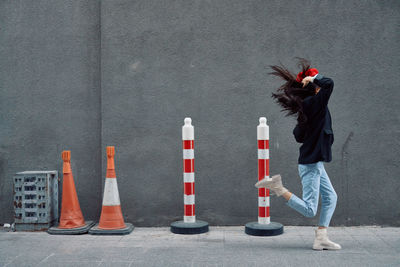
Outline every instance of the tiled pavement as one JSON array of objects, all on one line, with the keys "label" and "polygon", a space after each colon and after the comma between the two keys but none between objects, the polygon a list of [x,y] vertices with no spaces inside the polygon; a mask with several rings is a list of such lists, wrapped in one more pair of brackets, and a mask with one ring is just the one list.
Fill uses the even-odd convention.
[{"label": "tiled pavement", "polygon": [[325,266],[400,266],[400,228],[388,227],[330,227],[328,231],[330,239],[343,245],[341,251],[315,251],[311,249],[314,236],[314,227],[294,227],[286,226],[284,235],[272,237],[256,237],[245,235],[243,227],[210,227],[210,233],[189,236],[172,234],[168,228],[137,228],[128,236],[94,236],[90,235],[70,236],[58,236],[50,235],[44,232],[0,232],[0,266],[155,266]]}]

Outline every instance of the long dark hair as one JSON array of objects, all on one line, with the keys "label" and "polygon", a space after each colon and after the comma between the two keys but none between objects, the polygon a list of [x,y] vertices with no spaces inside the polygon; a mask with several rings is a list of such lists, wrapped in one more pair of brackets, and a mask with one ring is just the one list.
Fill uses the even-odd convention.
[{"label": "long dark hair", "polygon": [[[276,65],[270,66],[273,71],[268,74],[280,77],[282,79],[286,82],[278,88],[277,87],[276,93],[272,93],[272,96],[281,107],[283,112],[286,112],[286,116],[297,116],[297,121],[299,125],[305,125],[307,121],[307,117],[303,110],[302,104],[302,100],[309,96],[314,95],[316,87],[313,83],[309,83],[304,89],[301,82],[296,81],[297,75],[292,73],[286,68],[281,64],[281,66]],[[301,69],[302,73],[304,77],[306,72],[310,67],[311,65],[309,61],[303,58],[298,58],[298,65]]]}]

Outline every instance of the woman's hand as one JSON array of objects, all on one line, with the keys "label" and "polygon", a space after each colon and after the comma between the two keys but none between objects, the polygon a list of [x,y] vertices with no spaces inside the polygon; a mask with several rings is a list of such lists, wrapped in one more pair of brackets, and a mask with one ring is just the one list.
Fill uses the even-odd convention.
[{"label": "woman's hand", "polygon": [[313,82],[314,78],[315,77],[308,76],[304,78],[301,83],[302,83],[304,88],[306,86],[311,82]]}]

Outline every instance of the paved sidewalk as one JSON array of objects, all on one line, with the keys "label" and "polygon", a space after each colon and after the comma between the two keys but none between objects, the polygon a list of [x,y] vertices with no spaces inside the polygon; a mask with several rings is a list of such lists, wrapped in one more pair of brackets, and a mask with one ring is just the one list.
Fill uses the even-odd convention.
[{"label": "paved sidewalk", "polygon": [[171,234],[168,228],[137,228],[128,236],[93,236],[89,235],[71,236],[53,236],[43,232],[0,232],[0,266],[155,266],[288,266],[400,266],[400,228],[387,227],[330,227],[328,231],[330,239],[341,244],[343,249],[339,251],[315,251],[311,249],[314,236],[314,227],[294,227],[286,226],[284,235],[272,237],[256,237],[245,235],[243,227],[210,227],[210,232],[205,234],[189,236]]}]

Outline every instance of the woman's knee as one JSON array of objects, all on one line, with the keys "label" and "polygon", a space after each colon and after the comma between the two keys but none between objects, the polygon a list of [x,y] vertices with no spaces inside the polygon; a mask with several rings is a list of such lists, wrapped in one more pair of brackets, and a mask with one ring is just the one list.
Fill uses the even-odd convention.
[{"label": "woman's knee", "polygon": [[332,200],[330,200],[332,204],[333,205],[337,206],[336,205],[338,197],[335,191],[334,190],[330,198]]},{"label": "woman's knee", "polygon": [[309,209],[305,215],[305,216],[309,218],[314,217],[316,216],[317,212],[316,210],[310,209]]},{"label": "woman's knee", "polygon": [[324,202],[330,205],[336,205],[338,197],[336,192],[334,190],[330,192],[328,193],[330,194],[325,194],[321,196],[323,200],[323,202]]},{"label": "woman's knee", "polygon": [[337,198],[337,194],[334,190],[332,195],[335,202],[336,202],[338,197]]},{"label": "woman's knee", "polygon": [[307,210],[306,211],[305,216],[311,218],[311,217],[315,217],[317,213],[317,207],[312,206],[308,206]]}]

